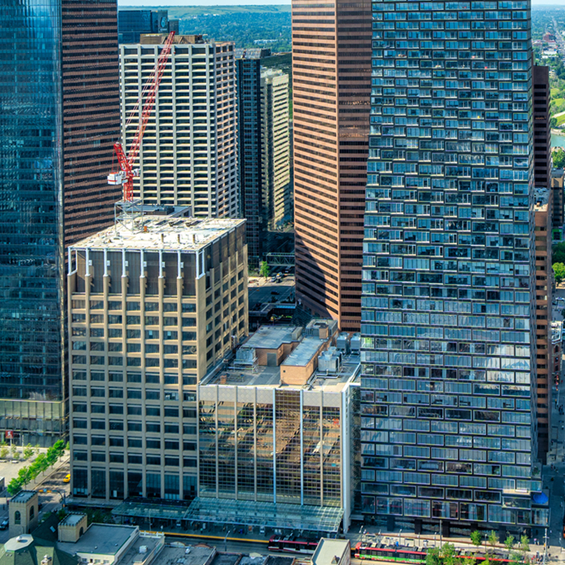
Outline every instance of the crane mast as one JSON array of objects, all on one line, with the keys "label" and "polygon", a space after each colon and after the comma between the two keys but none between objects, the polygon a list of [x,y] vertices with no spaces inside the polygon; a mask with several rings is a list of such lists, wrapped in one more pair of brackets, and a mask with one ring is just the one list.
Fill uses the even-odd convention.
[{"label": "crane mast", "polygon": [[[133,202],[133,178],[139,175],[139,169],[133,168],[149,118],[154,106],[156,96],[171,49],[175,32],[170,32],[164,44],[155,67],[144,88],[136,105],[129,116],[126,126],[134,119],[139,110],[139,105],[143,103],[140,119],[127,157],[120,141],[115,143],[114,147],[120,171],[109,173],[108,178],[108,185],[123,185],[123,203]],[[145,93],[145,102],[142,101]]]}]

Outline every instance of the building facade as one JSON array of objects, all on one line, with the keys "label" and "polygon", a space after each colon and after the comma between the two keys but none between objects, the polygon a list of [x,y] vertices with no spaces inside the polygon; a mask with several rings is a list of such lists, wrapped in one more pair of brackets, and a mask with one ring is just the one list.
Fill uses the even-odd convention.
[{"label": "building facade", "polygon": [[[145,204],[164,206],[190,206],[195,217],[239,217],[239,194],[237,140],[237,102],[234,49],[233,43],[207,43],[199,36],[176,36],[141,144],[138,158],[139,176],[134,183],[134,195],[142,199]],[[127,148],[130,144],[137,128],[136,120],[128,121],[158,60],[166,35],[142,35],[141,44],[120,46],[120,83],[122,95],[122,137]]]},{"label": "building facade", "polygon": [[179,33],[179,20],[169,19],[168,14],[168,10],[135,10],[121,9],[118,13],[118,33],[119,43],[139,43],[141,34],[162,33],[168,34],[172,31]]},{"label": "building facade", "polygon": [[197,493],[197,384],[208,370],[223,359],[247,333],[247,262],[244,220],[186,220],[151,216],[138,218],[132,230],[118,225],[70,247],[68,283],[70,394],[70,431],[72,496],[107,500],[139,497],[176,500],[191,498]]},{"label": "building facade", "polygon": [[553,204],[553,230],[563,230],[563,226],[565,221],[564,187],[565,175],[565,169],[552,169],[551,174],[551,181]]},{"label": "building facade", "polygon": [[535,235],[536,287],[535,297],[536,311],[536,328],[537,402],[538,456],[540,460],[545,462],[547,453],[550,447],[552,392],[554,384],[555,362],[555,347],[553,338],[554,330],[551,326],[554,279],[552,265],[552,190],[548,187],[536,189],[536,201],[534,209],[535,219]]},{"label": "building facade", "polygon": [[290,221],[292,215],[290,209],[291,200],[289,126],[289,76],[278,69],[264,69],[261,74],[261,104],[262,126],[262,164],[264,171],[263,197],[268,229],[272,231],[283,229],[286,222]]},{"label": "building facade", "polygon": [[294,0],[292,4],[293,78],[293,145],[296,278],[296,296],[304,308],[339,320],[340,328],[350,331],[359,331],[360,318],[363,218],[365,207],[371,82],[371,2],[364,0],[353,4],[336,0],[321,3],[315,0]]},{"label": "building facade", "polygon": [[551,154],[551,139],[550,116],[549,108],[550,102],[549,67],[545,66],[533,65],[533,125],[534,129],[533,136],[534,164],[534,184],[536,188],[546,188],[550,186],[551,180],[552,159]]},{"label": "building facade", "polygon": [[359,447],[353,440],[354,415],[359,396],[359,354],[349,354],[348,338],[342,339],[342,349],[335,348],[337,324],[317,320],[307,327],[283,326],[262,327],[242,344],[228,363],[205,378],[198,388],[199,414],[199,494],[189,510],[190,520],[249,526],[261,525],[283,530],[337,533],[341,525],[346,532],[349,527],[353,503],[352,463]]},{"label": "building facade", "polygon": [[65,358],[64,246],[108,225],[113,219],[113,203],[120,198],[120,188],[107,186],[106,176],[112,167],[113,144],[119,137],[119,83],[117,49],[117,5],[115,1],[96,1],[47,0],[38,7],[36,3],[25,1],[4,6],[0,18],[4,33],[1,40],[7,55],[1,62],[0,97],[0,139],[2,150],[0,172],[2,191],[0,215],[0,325],[3,330],[0,340],[0,432],[14,431],[18,442],[49,445],[64,432]]},{"label": "building facade", "polygon": [[247,219],[247,236],[250,265],[257,267],[266,253],[272,250],[271,232],[284,227],[285,222],[291,220],[290,143],[289,114],[289,76],[277,70],[261,69],[261,59],[270,56],[270,49],[236,49],[237,67],[239,131],[239,153],[242,214]]},{"label": "building facade", "polygon": [[362,512],[414,525],[418,531],[436,531],[441,522],[446,534],[452,527],[469,528],[471,524],[522,531],[538,519],[531,507],[531,493],[540,489],[539,472],[531,468],[537,453],[534,222],[531,20],[527,1],[510,5],[414,4],[401,1],[373,3],[373,56],[370,151],[365,222],[362,327]]}]

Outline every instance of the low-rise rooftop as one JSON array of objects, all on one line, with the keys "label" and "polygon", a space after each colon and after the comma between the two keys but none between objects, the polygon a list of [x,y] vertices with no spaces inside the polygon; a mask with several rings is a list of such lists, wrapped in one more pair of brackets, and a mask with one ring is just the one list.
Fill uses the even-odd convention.
[{"label": "low-rise rooftop", "polygon": [[[102,524],[91,524],[84,534],[75,542],[57,542],[57,547],[62,550],[72,555],[77,553],[103,555],[115,555],[132,537],[136,535],[138,528],[133,526]],[[143,545],[151,545],[149,542]]]},{"label": "low-rise rooftop", "polygon": [[323,340],[315,337],[305,337],[292,353],[282,362],[282,366],[298,366],[303,367],[307,365],[317,353],[321,347],[325,344],[327,340]]},{"label": "low-rise rooftop", "polygon": [[16,503],[23,504],[27,503],[30,500],[36,495],[37,495],[36,491],[30,491],[24,490],[26,491],[21,491],[15,496],[11,499],[10,504]]},{"label": "low-rise rooftop", "polygon": [[535,188],[535,211],[547,211],[548,207],[550,192],[550,188]]},{"label": "low-rise rooftop", "polygon": [[73,245],[72,249],[149,249],[167,251],[198,251],[235,228],[244,224],[245,220],[235,219],[208,219],[182,218],[155,216],[141,216],[133,220],[133,230],[120,223],[114,225]]},{"label": "low-rise rooftop", "polygon": [[258,349],[277,349],[283,344],[298,340],[298,337],[296,336],[297,326],[285,325],[281,325],[279,326],[262,326],[241,346]]},{"label": "low-rise rooftop", "polygon": [[85,515],[80,513],[70,513],[65,516],[63,520],[59,523],[59,526],[74,526],[78,525]]},{"label": "low-rise rooftop", "polygon": [[340,565],[346,562],[344,558],[350,551],[350,544],[349,540],[339,539],[334,539],[322,538],[312,558],[312,565]]}]

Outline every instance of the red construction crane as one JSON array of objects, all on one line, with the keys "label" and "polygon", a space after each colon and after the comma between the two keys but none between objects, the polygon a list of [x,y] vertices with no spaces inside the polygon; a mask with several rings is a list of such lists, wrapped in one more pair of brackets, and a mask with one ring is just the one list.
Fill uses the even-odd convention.
[{"label": "red construction crane", "polygon": [[126,128],[137,115],[140,103],[145,99],[140,120],[127,157],[120,142],[113,144],[120,170],[117,172],[113,172],[108,175],[108,185],[123,185],[123,200],[130,203],[133,199],[133,178],[139,175],[139,169],[134,169],[133,164],[138,155],[141,142],[151,113],[155,102],[156,95],[171,49],[175,32],[170,32],[160,53],[157,63],[150,76],[136,105],[132,111],[126,124]]}]

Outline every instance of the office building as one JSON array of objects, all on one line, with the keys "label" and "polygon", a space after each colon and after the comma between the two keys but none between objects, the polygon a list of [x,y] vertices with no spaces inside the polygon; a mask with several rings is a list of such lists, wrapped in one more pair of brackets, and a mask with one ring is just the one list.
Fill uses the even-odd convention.
[{"label": "office building", "polygon": [[139,43],[141,34],[163,33],[167,34],[173,31],[179,34],[179,20],[168,18],[168,10],[142,10],[120,9],[118,13],[118,33],[119,43]]},{"label": "office building", "polygon": [[271,55],[270,49],[236,49],[238,96],[240,185],[241,192],[242,214],[247,220],[247,237],[250,265],[257,267],[264,256],[273,246],[271,232],[284,227],[285,222],[291,219],[291,206],[289,108],[289,90],[288,75],[276,70],[261,68],[261,60]]},{"label": "office building", "polygon": [[565,173],[565,169],[552,169],[551,174],[551,183],[553,203],[553,229],[558,231],[558,236],[552,239],[560,239],[560,235],[562,232],[565,221],[564,187]]},{"label": "office building", "polygon": [[534,173],[534,185],[538,188],[546,188],[550,186],[551,178],[552,161],[551,154],[551,139],[550,116],[549,110],[550,100],[549,67],[545,66],[533,65],[533,129]]},{"label": "office building", "polygon": [[552,245],[552,231],[551,227],[552,209],[552,190],[548,187],[535,189],[536,200],[534,208],[535,222],[535,256],[536,266],[535,270],[536,282],[535,302],[536,306],[536,326],[537,404],[538,458],[542,461],[546,462],[546,455],[550,447],[552,391],[554,385],[555,349],[553,336],[555,332],[551,325],[553,294]]},{"label": "office building", "polygon": [[352,3],[333,0],[320,9],[315,0],[294,0],[292,4],[293,78],[293,143],[296,280],[296,297],[302,306],[316,313],[337,319],[342,330],[358,331],[360,322],[362,247],[367,167],[371,78],[371,4],[368,0]]},{"label": "office building", "polygon": [[262,327],[239,347],[230,361],[206,377],[198,387],[199,409],[199,493],[184,519],[191,521],[226,524],[238,527],[266,526],[276,530],[338,533],[341,524],[347,532],[352,511],[353,487],[352,474],[353,458],[359,447],[352,442],[354,405],[358,400],[359,354],[350,354],[348,337],[338,336],[336,321],[314,320],[306,328],[291,326]]},{"label": "office building", "polygon": [[362,512],[388,521],[388,526],[403,522],[423,532],[485,528],[521,532],[544,519],[544,514],[532,508],[532,494],[541,489],[539,469],[532,467],[537,454],[536,393],[534,209],[531,22],[528,3],[499,6],[498,11],[484,11],[477,5],[414,5],[400,1],[373,4],[373,58],[370,149],[364,241],[361,410],[362,416]]},{"label": "office building", "polygon": [[[134,183],[134,196],[142,199],[145,204],[165,206],[190,206],[195,217],[237,217],[239,213],[239,198],[237,136],[237,101],[234,48],[232,43],[209,43],[200,36],[176,36],[171,51],[140,148],[138,160],[139,174]],[[127,122],[155,66],[167,35],[162,34],[142,35],[140,45],[120,45],[120,73],[122,100],[122,137],[127,147],[132,142],[137,126],[136,120]]]},{"label": "office building", "polygon": [[197,418],[196,387],[201,378],[227,355],[247,333],[247,262],[244,220],[178,218],[157,216],[136,217],[131,225],[118,224],[70,247],[68,263],[70,398],[70,429],[72,497],[111,500],[139,497],[175,500],[191,498],[197,493]]},{"label": "office building", "polygon": [[269,232],[284,228],[284,224],[291,219],[290,204],[291,203],[289,125],[289,76],[280,70],[266,69],[261,72],[261,92],[262,138],[263,192],[264,208]]},{"label": "office building", "polygon": [[107,186],[106,176],[112,167],[114,142],[119,139],[119,84],[117,48],[117,6],[115,0],[95,2],[60,0],[46,0],[39,9],[33,1],[4,4],[0,17],[4,57],[1,62],[0,97],[1,195],[0,230],[0,348],[0,434],[11,430],[17,443],[50,445],[63,433],[66,362],[64,358],[64,246],[108,226],[113,218],[113,205],[120,197],[120,188]]}]

